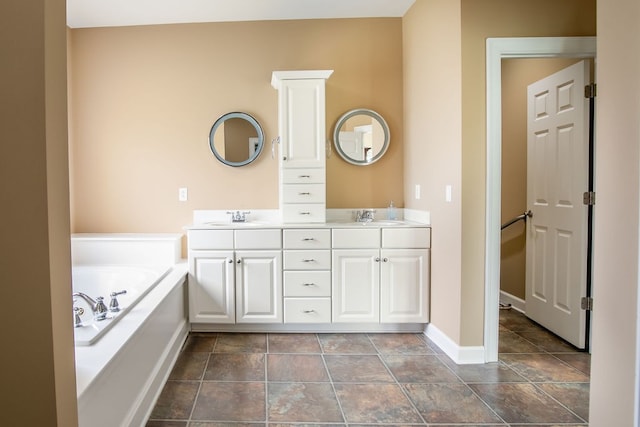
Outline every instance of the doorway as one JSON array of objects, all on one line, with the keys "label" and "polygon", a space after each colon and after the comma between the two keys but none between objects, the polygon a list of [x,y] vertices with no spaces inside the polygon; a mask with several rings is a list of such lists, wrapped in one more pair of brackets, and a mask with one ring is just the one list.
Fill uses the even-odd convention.
[{"label": "doorway", "polygon": [[502,38],[488,39],[486,47],[487,111],[487,164],[485,228],[486,226],[485,257],[485,306],[484,339],[485,362],[495,362],[498,358],[498,327],[500,292],[501,209],[502,137],[502,58],[549,58],[560,57],[583,58],[596,58],[596,37],[560,37],[558,38]]}]

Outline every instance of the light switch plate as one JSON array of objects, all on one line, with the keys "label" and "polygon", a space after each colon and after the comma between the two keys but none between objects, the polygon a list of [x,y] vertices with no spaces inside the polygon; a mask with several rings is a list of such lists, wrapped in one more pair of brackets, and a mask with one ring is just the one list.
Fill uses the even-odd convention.
[{"label": "light switch plate", "polygon": [[188,189],[185,187],[181,187],[183,188],[179,188],[178,195],[178,200],[181,201],[187,201],[188,199]]}]

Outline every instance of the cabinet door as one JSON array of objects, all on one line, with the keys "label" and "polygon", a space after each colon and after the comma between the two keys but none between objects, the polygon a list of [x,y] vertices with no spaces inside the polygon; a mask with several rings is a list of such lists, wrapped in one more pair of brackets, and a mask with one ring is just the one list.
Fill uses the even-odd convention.
[{"label": "cabinet door", "polygon": [[325,164],[325,79],[302,79],[300,80],[284,80],[279,92],[280,108],[280,126],[282,150],[282,167],[287,169],[292,168],[324,168]]},{"label": "cabinet door", "polygon": [[381,270],[380,289],[381,307],[380,320],[384,323],[426,323],[429,319],[429,249],[418,249],[404,250],[400,249],[386,250],[382,249],[381,254]]},{"label": "cabinet door", "polygon": [[379,262],[379,251],[375,249],[364,249],[362,250],[334,250],[332,254],[332,316],[333,322],[379,322],[379,285],[380,281]]},{"label": "cabinet door", "polygon": [[219,251],[191,250],[189,254],[189,277],[188,281],[189,293],[189,303],[190,323],[235,323],[234,257],[232,251]]},{"label": "cabinet door", "polygon": [[236,323],[281,323],[283,318],[282,301],[282,251],[236,251]]}]

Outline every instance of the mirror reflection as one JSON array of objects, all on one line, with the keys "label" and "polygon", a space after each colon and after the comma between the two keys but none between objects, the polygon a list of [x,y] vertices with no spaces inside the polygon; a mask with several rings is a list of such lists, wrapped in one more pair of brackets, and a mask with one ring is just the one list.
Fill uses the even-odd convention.
[{"label": "mirror reflection", "polygon": [[366,109],[356,109],[348,112],[339,119],[334,130],[334,143],[336,150],[343,159],[348,162],[355,165],[366,165],[374,163],[382,157],[388,148],[390,137],[388,125],[382,117],[374,111]]},{"label": "mirror reflection", "polygon": [[238,112],[232,112],[224,115],[217,119],[211,129],[209,136],[209,144],[212,152],[218,160],[227,165],[236,167],[245,165],[250,163],[256,159],[262,150],[264,143],[264,135],[261,126],[253,117],[246,113]]}]

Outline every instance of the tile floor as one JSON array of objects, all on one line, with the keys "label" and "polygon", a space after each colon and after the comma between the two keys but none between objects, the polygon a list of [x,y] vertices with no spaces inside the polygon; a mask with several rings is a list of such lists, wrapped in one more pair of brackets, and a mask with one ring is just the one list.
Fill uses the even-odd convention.
[{"label": "tile floor", "polygon": [[220,427],[315,425],[332,426],[360,425],[485,426],[586,426],[588,414],[590,357],[545,331],[514,310],[502,310],[500,317],[499,363],[480,365],[456,365],[422,334],[191,334],[156,404],[147,427]]}]

